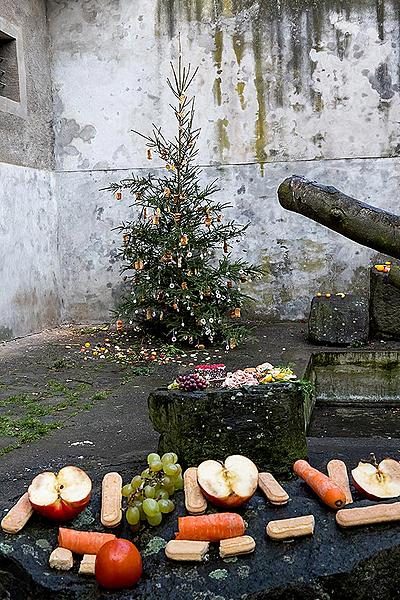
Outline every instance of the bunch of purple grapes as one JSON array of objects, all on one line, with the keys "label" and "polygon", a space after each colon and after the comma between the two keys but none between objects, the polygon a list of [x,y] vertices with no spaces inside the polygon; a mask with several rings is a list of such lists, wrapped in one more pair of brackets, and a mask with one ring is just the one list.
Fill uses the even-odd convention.
[{"label": "bunch of purple grapes", "polygon": [[205,378],[200,375],[196,373],[190,373],[192,374],[178,376],[176,380],[181,390],[188,391],[204,390],[207,386],[207,382]]}]

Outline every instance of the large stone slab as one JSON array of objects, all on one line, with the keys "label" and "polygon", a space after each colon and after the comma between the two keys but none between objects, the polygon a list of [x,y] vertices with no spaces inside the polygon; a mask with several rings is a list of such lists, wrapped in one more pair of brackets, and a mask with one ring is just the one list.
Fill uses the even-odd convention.
[{"label": "large stone slab", "polygon": [[185,466],[196,465],[203,460],[214,458],[223,459],[232,454],[244,454],[254,461],[259,469],[272,471],[277,474],[288,474],[296,457],[306,457],[307,453],[304,418],[304,397],[302,383],[278,383],[232,389],[219,388],[215,390],[192,392],[184,392],[176,390],[159,389],[150,394],[148,402],[149,408],[149,415],[155,429],[160,433],[159,449],[161,453],[174,449]]},{"label": "large stone slab", "polygon": [[[182,491],[177,496],[177,509],[165,518],[161,526],[147,529],[134,536],[124,524],[114,532],[136,543],[143,556],[143,578],[133,589],[115,592],[106,592],[100,589],[94,579],[77,575],[79,562],[76,556],[73,571],[62,573],[49,569],[48,560],[51,550],[56,546],[57,526],[35,516],[18,536],[0,535],[0,598],[10,600],[150,600],[317,600],[386,600],[397,597],[400,586],[400,524],[388,524],[343,531],[336,526],[333,512],[326,509],[302,482],[294,480],[284,485],[290,496],[290,502],[281,508],[269,505],[261,494],[257,494],[240,512],[248,524],[247,532],[256,539],[256,551],[251,555],[223,560],[218,556],[218,544],[212,544],[208,560],[201,564],[183,564],[169,562],[164,555],[164,548],[177,529],[177,516],[185,514]],[[94,493],[90,505],[70,526],[81,530],[103,530],[99,523],[100,497],[100,481],[106,470],[119,470],[126,481],[143,469],[144,463],[131,456],[124,459],[125,464],[111,463],[98,468],[97,461],[87,468],[94,482]],[[314,536],[289,542],[276,542],[266,538],[265,527],[269,520],[299,516],[305,514],[315,514],[316,527]],[[316,448],[310,460],[322,469],[330,457],[339,456],[322,445]],[[341,440],[342,454],[338,454],[352,466],[361,454],[366,453],[366,449],[353,448],[351,461],[348,455],[348,447]],[[369,505],[370,501],[356,501],[356,506]],[[386,441],[382,441],[380,446],[383,452]],[[18,493],[25,491],[21,483]]]},{"label": "large stone slab", "polygon": [[308,324],[308,335],[311,342],[319,344],[341,346],[347,346],[356,343],[365,343],[368,339],[369,328],[368,319],[368,302],[364,299],[347,293],[344,297],[336,295],[332,295],[328,299],[324,296],[318,297],[314,297],[312,300]]},{"label": "large stone slab", "polygon": [[370,273],[370,329],[372,334],[377,337],[400,339],[400,289],[391,283],[388,273],[379,272],[372,266]]}]

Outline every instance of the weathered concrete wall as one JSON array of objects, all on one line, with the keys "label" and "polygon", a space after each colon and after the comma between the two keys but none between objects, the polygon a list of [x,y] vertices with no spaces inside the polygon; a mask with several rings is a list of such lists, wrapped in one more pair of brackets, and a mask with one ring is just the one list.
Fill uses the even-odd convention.
[{"label": "weathered concrete wall", "polygon": [[54,190],[54,174],[47,171],[0,163],[0,340],[7,339],[28,333],[41,330],[58,322],[60,317],[60,306],[58,282],[59,278],[59,264],[57,250],[57,211]]},{"label": "weathered concrete wall", "polygon": [[53,151],[52,104],[49,51],[48,47],[49,41],[46,17],[46,0],[0,0],[0,17],[6,20],[18,28],[21,33],[23,52],[26,81],[27,115],[23,116],[8,113],[0,110],[0,162],[4,162],[40,168],[47,168],[53,166]]},{"label": "weathered concrete wall", "polygon": [[[18,106],[12,114],[1,109],[8,108],[7,103],[0,103],[0,340],[27,334],[57,323],[60,319],[59,278],[59,266],[57,242],[57,208],[54,194],[53,151],[53,114],[50,73],[49,42],[45,0],[0,0],[0,30],[7,24],[20,40],[18,50],[20,54],[20,73],[26,81],[26,99],[26,106]],[[0,67],[6,70],[8,66],[5,61]]]},{"label": "weathered concrete wall", "polygon": [[197,92],[198,122],[202,127],[199,161],[205,164],[357,157],[392,156],[400,151],[399,43],[400,5],[397,0],[275,0],[271,2],[257,2],[253,0],[136,0],[92,0],[69,3],[59,0],[49,0],[49,12],[54,60],[54,71],[57,167],[62,170],[145,167],[146,160],[142,146],[133,139],[130,130],[136,126],[148,131],[153,120],[168,126],[172,122],[168,105],[171,95],[164,82],[169,73],[169,62],[177,47],[177,32],[181,31],[184,54],[201,70],[192,89]]},{"label": "weathered concrete wall", "polygon": [[[364,295],[367,293],[369,278],[368,266],[377,255],[374,251],[364,248],[305,218],[283,210],[276,199],[276,190],[282,179],[295,172],[317,180],[323,180],[328,184],[339,184],[343,191],[389,210],[393,210],[393,198],[398,198],[400,158],[372,160],[343,160],[268,164],[265,177],[260,177],[259,165],[209,167],[203,171],[205,184],[220,177],[233,205],[229,213],[241,222],[251,221],[251,226],[241,246],[252,260],[259,260],[265,266],[266,274],[262,281],[252,285],[250,292],[257,298],[256,312],[273,320],[301,320],[308,313],[311,295],[318,291],[347,291],[351,289]],[[108,319],[117,297],[120,284],[119,265],[115,258],[116,251],[121,242],[118,233],[110,229],[131,215],[129,195],[119,202],[110,194],[98,191],[110,182],[130,175],[131,171],[110,171],[57,173],[60,225],[61,268],[63,275],[64,303],[64,319],[80,321],[91,320],[104,321]]]},{"label": "weathered concrete wall", "polygon": [[197,124],[202,127],[199,162],[205,166],[205,180],[219,175],[224,197],[235,204],[232,214],[240,220],[251,218],[252,227],[244,242],[253,259],[261,260],[269,273],[253,290],[258,298],[258,311],[274,318],[302,318],[307,312],[309,295],[317,289],[366,289],[366,269],[372,254],[301,217],[282,212],[276,200],[276,187],[287,174],[298,173],[333,184],[351,195],[393,210],[393,197],[399,196],[398,159],[392,158],[400,154],[399,36],[400,6],[398,0],[280,0],[269,2],[246,0],[96,0],[77,1],[49,0],[48,11],[52,41],[55,111],[56,157],[61,223],[61,258],[66,292],[65,319],[105,319],[120,282],[118,265],[114,264],[115,234],[109,231],[125,217],[128,210],[97,189],[137,168],[148,168],[144,144],[130,132],[134,128],[149,133],[152,121],[164,125],[167,135],[173,122],[168,106],[171,96],[165,84],[171,57],[176,57],[177,34],[180,30],[184,53],[200,71],[192,90],[197,94]]}]

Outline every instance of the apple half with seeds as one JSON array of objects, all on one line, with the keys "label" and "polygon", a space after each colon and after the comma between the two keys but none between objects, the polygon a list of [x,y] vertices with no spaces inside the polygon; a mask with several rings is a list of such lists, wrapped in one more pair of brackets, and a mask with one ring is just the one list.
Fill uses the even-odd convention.
[{"label": "apple half with seeds", "polygon": [[52,472],[45,472],[41,473],[34,478],[28,489],[28,493],[29,499],[35,511],[46,518],[59,522],[71,520],[77,516],[88,504],[90,500],[92,488],[92,482],[88,475],[81,469],[75,466],[65,466],[57,474]]},{"label": "apple half with seeds", "polygon": [[215,505],[228,508],[239,507],[249,500],[254,494],[258,485],[258,470],[255,464],[251,460],[244,456],[240,455],[232,455],[227,458],[224,464],[214,460],[206,460],[199,465],[197,471],[197,476],[199,485],[205,497]]},{"label": "apple half with seeds", "polygon": [[360,462],[356,468],[352,470],[352,477],[354,486],[360,493],[373,500],[393,498],[400,496],[400,464],[396,459],[386,458],[379,463],[375,462]]}]

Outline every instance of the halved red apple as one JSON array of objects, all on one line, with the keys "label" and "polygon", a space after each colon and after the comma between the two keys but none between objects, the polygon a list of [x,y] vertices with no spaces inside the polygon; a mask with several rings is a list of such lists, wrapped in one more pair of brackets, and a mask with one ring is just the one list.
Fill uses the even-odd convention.
[{"label": "halved red apple", "polygon": [[47,518],[57,521],[66,521],[71,520],[81,512],[88,505],[91,496],[92,484],[91,480],[87,474],[81,469],[75,466],[66,466],[56,474],[52,472],[44,472],[35,477],[28,489],[28,493],[29,499],[35,511]]},{"label": "halved red apple", "polygon": [[227,458],[224,464],[214,460],[208,460],[201,463],[198,467],[197,471],[198,483],[205,497],[216,505],[226,507],[236,507],[240,506],[249,500],[254,494],[257,488],[258,482],[258,471],[256,466],[251,460],[244,456],[238,455],[232,455]]},{"label": "halved red apple", "polygon": [[353,483],[356,489],[367,497],[374,500],[389,498],[394,498],[400,496],[400,464],[396,459],[387,458],[378,463],[360,462],[356,468],[352,470],[352,475]]}]

